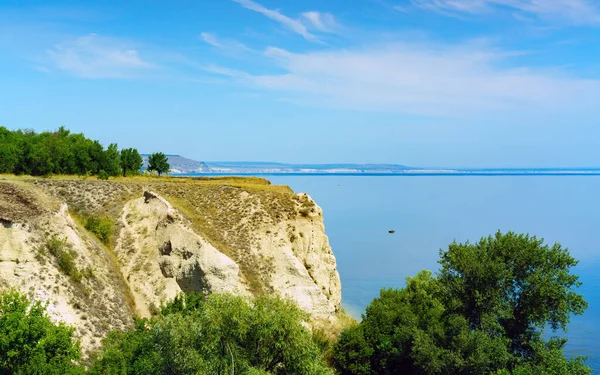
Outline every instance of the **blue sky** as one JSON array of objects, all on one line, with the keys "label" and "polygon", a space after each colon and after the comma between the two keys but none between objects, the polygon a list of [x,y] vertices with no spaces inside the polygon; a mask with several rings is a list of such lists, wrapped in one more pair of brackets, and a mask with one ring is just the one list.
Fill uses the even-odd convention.
[{"label": "blue sky", "polygon": [[271,0],[24,1],[8,0],[0,2],[0,126],[53,130],[62,125],[104,142],[137,147],[141,152],[164,151],[202,160],[244,160],[318,163],[331,162],[395,163],[419,166],[600,166],[600,2],[589,0],[380,0],[277,1]]}]

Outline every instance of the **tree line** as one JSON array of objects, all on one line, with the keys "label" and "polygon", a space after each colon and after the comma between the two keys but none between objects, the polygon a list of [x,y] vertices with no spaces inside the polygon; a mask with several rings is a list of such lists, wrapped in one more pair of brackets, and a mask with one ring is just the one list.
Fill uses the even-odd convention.
[{"label": "tree line", "polygon": [[592,375],[583,357],[567,358],[563,351],[566,339],[544,338],[545,329],[565,330],[571,315],[583,313],[588,304],[575,290],[580,284],[578,277],[569,271],[578,263],[559,243],[549,247],[537,238],[509,232],[483,238],[477,243],[451,244],[446,251],[440,251],[440,269],[437,276],[426,270],[408,280],[402,289],[383,289],[367,308],[362,321],[343,330],[334,344],[306,328],[309,317],[292,302],[273,296],[263,296],[251,301],[231,295],[181,295],[166,305],[152,319],[137,319],[131,331],[114,331],[103,341],[102,348],[93,355],[87,369],[76,362],[80,359],[79,343],[73,340],[73,328],[51,322],[40,303],[31,303],[22,295],[14,291],[0,295],[0,374],[156,374],[264,374],[315,375],[330,374],[353,375],[397,374],[418,375]]},{"label": "tree line", "polygon": [[[82,134],[73,134],[63,126],[53,132],[45,132],[37,133],[31,130],[18,130],[12,131],[0,126],[0,173],[9,173],[19,175],[47,176],[55,174],[78,175],[96,175],[103,179],[113,176],[125,176],[139,174],[143,166],[143,159],[137,149],[131,148],[119,149],[117,143],[112,143],[105,149],[98,141],[87,138]],[[161,152],[150,155],[151,162],[148,167],[148,171],[154,171],[160,174],[169,172],[168,158]]]}]

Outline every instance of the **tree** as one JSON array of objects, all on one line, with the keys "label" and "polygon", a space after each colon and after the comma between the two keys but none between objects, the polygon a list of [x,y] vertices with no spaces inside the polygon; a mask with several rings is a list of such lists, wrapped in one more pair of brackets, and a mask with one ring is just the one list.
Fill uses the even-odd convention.
[{"label": "tree", "polygon": [[120,159],[122,172],[124,177],[130,174],[138,174],[143,165],[143,160],[137,149],[133,148],[129,148],[127,149],[122,149]]},{"label": "tree", "polygon": [[488,374],[506,366],[509,358],[507,351],[508,342],[500,336],[488,336],[482,332],[471,330],[465,318],[448,312],[443,302],[444,286],[428,271],[423,271],[413,278],[407,278],[406,287],[400,290],[384,289],[380,292],[380,297],[373,300],[368,307],[360,325],[343,331],[338,342],[334,348],[334,365],[343,374],[353,375],[384,374]]},{"label": "tree", "polygon": [[[38,134],[31,130],[24,130],[10,131],[4,127],[0,127],[0,173],[6,173],[40,175],[62,174],[97,175],[101,173],[103,178],[120,175],[122,171],[121,153],[119,152],[117,144],[110,144],[106,150],[99,142],[87,138],[82,134],[73,134],[63,126],[54,132],[44,132]],[[127,169],[124,173],[137,171],[141,168],[142,160],[137,150],[129,149],[129,158],[127,162]]]},{"label": "tree", "polygon": [[24,295],[11,290],[0,295],[0,374],[13,374],[20,375],[31,374],[44,375],[83,374],[83,369],[72,362],[80,358],[80,352],[79,343],[73,341],[73,329],[66,326],[62,323],[54,325],[45,313],[45,307],[40,302],[30,303]]},{"label": "tree", "polygon": [[251,303],[243,298],[229,295],[210,295],[206,297],[192,295],[179,298],[162,309],[162,314],[150,320],[137,320],[135,330],[127,332],[113,332],[103,343],[102,350],[91,369],[91,374],[194,374],[198,373],[217,374],[326,374],[330,373],[319,349],[304,325],[307,315],[291,302],[270,296],[258,298]]},{"label": "tree", "polygon": [[100,170],[104,170],[108,176],[119,176],[121,173],[121,166],[120,153],[117,144],[113,143],[108,146],[108,147],[104,153],[101,162],[100,166]]},{"label": "tree", "polygon": [[439,278],[447,287],[452,310],[466,317],[472,328],[485,329],[491,324],[501,325],[504,336],[510,339],[512,352],[518,356],[529,356],[532,350],[531,342],[536,341],[543,329],[548,326],[555,331],[559,329],[565,330],[572,314],[582,314],[588,306],[582,295],[573,290],[581,285],[576,275],[570,273],[570,269],[579,263],[558,242],[552,246],[545,245],[541,239],[527,235],[509,232],[505,234],[499,232],[494,236],[483,238],[476,244],[451,244],[446,252],[440,252],[442,266]]},{"label": "tree", "polygon": [[334,348],[334,365],[341,374],[472,374],[521,375],[590,374],[582,358],[567,359],[563,352],[565,340],[544,341],[542,335],[544,328],[565,329],[571,314],[582,314],[587,305],[582,296],[574,291],[580,284],[577,276],[570,273],[570,268],[578,264],[559,243],[550,247],[534,237],[499,232],[494,236],[484,238],[476,244],[451,244],[446,252],[441,251],[440,270],[436,278],[426,270],[407,280],[406,287],[399,290],[382,290],[380,294],[368,307],[360,325],[344,330]]},{"label": "tree", "polygon": [[148,171],[156,171],[159,176],[163,173],[168,173],[170,169],[170,166],[168,162],[168,159],[163,152],[158,152],[150,155],[148,161]]}]

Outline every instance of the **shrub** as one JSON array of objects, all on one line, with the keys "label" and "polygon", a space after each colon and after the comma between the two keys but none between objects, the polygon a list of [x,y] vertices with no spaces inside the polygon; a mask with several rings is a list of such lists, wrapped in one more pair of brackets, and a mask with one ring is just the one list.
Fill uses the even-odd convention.
[{"label": "shrub", "polygon": [[74,329],[66,326],[62,323],[55,325],[45,313],[45,306],[39,302],[31,303],[23,294],[13,291],[0,294],[0,374],[72,375],[84,374],[83,368],[73,363],[81,357],[79,342],[73,340]]},{"label": "shrub", "polygon": [[194,295],[179,298],[162,309],[162,314],[150,320],[137,320],[135,330],[127,332],[113,331],[104,342],[101,354],[92,366],[91,374],[228,374],[273,374],[322,375],[331,373],[323,359],[322,353],[305,326],[307,316],[294,304],[276,297],[264,296],[250,302],[241,297],[214,294],[206,297]]},{"label": "shrub", "polygon": [[60,253],[62,253],[64,249],[66,246],[66,239],[61,239],[55,236],[53,236],[46,241],[46,248],[53,256],[58,257]]},{"label": "shrub", "polygon": [[106,171],[102,170],[100,170],[98,174],[98,178],[101,180],[107,180],[109,179],[109,175]]},{"label": "shrub", "polygon": [[112,233],[112,222],[108,219],[104,218],[100,218],[92,216],[87,219],[85,223],[85,228],[91,232],[95,234],[98,239],[105,244],[108,244],[110,241]]},{"label": "shrub", "polygon": [[80,281],[82,278],[82,274],[77,268],[74,260],[74,256],[72,251],[68,249],[66,243],[66,239],[61,239],[55,236],[54,236],[46,241],[46,248],[50,254],[52,254],[57,260],[58,266],[60,271],[67,275],[71,277],[76,281]]}]

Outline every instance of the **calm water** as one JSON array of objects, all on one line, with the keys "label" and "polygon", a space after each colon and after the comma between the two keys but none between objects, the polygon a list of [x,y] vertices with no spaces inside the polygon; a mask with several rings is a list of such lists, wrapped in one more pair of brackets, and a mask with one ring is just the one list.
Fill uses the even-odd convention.
[{"label": "calm water", "polygon": [[[272,183],[290,185],[296,192],[308,192],[324,210],[326,230],[337,260],[342,283],[343,303],[346,309],[358,317],[382,287],[402,287],[406,276],[414,275],[421,269],[437,270],[438,251],[453,241],[475,241],[498,230],[506,231],[527,232],[544,238],[548,242],[561,242],[580,262],[576,270],[584,284],[580,289],[591,306],[583,316],[573,318],[568,331],[568,354],[589,355],[588,363],[600,374],[600,238],[600,177],[589,176],[535,177],[472,177],[354,177],[332,176],[269,176]],[[394,235],[387,234],[390,229],[397,231]]]}]

